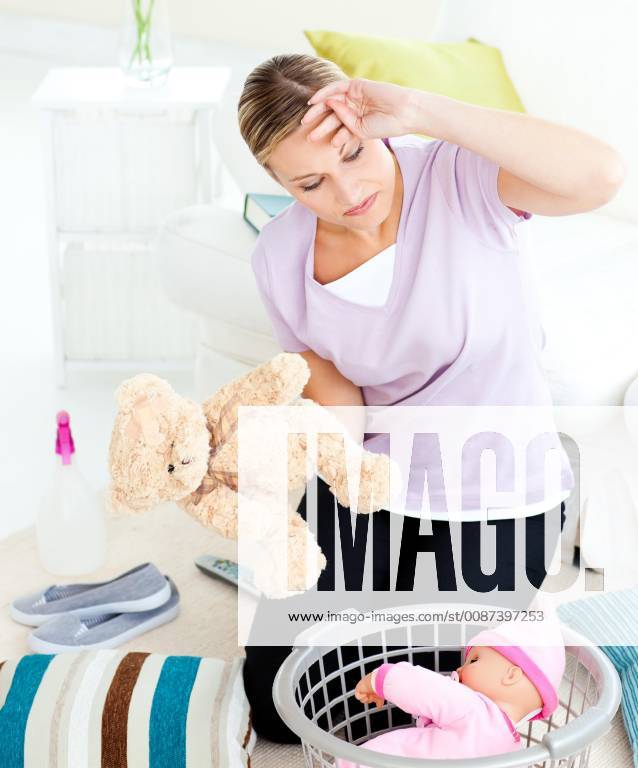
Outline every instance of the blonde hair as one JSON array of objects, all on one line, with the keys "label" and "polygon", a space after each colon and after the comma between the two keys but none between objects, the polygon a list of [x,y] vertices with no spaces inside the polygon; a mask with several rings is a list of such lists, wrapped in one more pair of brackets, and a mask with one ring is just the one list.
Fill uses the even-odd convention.
[{"label": "blonde hair", "polygon": [[309,108],[307,101],[318,89],[337,80],[348,79],[345,73],[332,61],[306,54],[279,54],[268,59],[253,69],[246,79],[238,104],[238,119],[240,133],[256,160],[267,170],[269,157],[277,144],[300,126],[301,117]]}]

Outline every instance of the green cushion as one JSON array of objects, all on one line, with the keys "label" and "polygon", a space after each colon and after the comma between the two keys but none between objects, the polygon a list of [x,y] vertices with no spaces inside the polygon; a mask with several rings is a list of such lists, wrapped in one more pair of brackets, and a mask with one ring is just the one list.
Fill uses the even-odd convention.
[{"label": "green cushion", "polygon": [[304,30],[304,34],[319,56],[337,64],[349,78],[359,77],[437,93],[466,102],[482,106],[520,112],[526,111],[507,72],[499,49],[482,43],[473,37],[462,43],[434,43],[420,40],[352,35],[326,30]]}]

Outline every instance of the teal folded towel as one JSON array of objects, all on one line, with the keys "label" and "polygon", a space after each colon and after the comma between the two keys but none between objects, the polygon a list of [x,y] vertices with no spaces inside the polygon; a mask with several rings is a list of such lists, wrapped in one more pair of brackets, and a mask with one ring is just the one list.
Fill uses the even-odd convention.
[{"label": "teal folded towel", "polygon": [[634,765],[638,768],[638,645],[638,587],[610,592],[565,603],[559,606],[557,611],[562,622],[579,632],[601,648],[613,663],[620,677],[622,688],[621,709],[625,726],[631,745]]}]

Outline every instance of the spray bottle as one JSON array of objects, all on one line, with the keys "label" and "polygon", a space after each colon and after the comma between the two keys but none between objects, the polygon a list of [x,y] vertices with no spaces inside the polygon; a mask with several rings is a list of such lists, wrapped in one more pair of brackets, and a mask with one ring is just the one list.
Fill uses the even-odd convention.
[{"label": "spray bottle", "polygon": [[99,494],[90,487],[72,458],[75,448],[68,411],[59,411],[57,415],[57,429],[55,447],[56,458],[47,491],[40,505],[36,523],[36,535],[39,554],[43,567],[52,574],[67,575],[89,574],[99,568],[104,562],[106,554],[106,528],[104,503]]}]

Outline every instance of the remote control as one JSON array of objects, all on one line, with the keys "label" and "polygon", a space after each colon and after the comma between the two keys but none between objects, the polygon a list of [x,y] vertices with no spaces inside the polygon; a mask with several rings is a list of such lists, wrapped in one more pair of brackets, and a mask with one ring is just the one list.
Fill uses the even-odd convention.
[{"label": "remote control", "polygon": [[212,577],[220,578],[242,589],[258,598],[261,596],[261,592],[255,587],[253,578],[250,569],[244,567],[242,570],[242,580],[240,585],[239,580],[239,567],[237,563],[231,560],[217,557],[212,555],[203,555],[195,559],[195,565],[204,573]]}]

